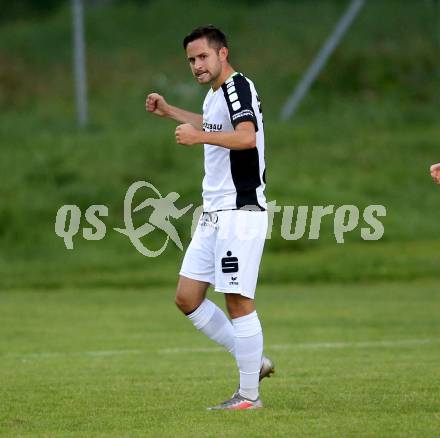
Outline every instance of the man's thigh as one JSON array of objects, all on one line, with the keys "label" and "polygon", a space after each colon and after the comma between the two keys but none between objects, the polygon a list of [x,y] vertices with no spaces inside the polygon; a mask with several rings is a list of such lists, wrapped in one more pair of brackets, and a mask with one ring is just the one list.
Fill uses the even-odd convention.
[{"label": "man's thigh", "polygon": [[180,275],[193,280],[214,284],[215,276],[214,254],[216,238],[216,230],[215,225],[210,219],[210,215],[203,213],[199,221],[194,234],[185,254],[180,271]]},{"label": "man's thigh", "polygon": [[260,263],[267,231],[267,212],[262,212],[237,210],[223,212],[219,217],[220,226],[217,237],[215,252],[215,291],[231,294],[238,294],[251,299],[254,298]]}]

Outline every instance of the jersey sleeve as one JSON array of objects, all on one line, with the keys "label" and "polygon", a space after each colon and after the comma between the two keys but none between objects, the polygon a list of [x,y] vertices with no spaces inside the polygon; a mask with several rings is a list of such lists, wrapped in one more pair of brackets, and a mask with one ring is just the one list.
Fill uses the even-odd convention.
[{"label": "jersey sleeve", "polygon": [[231,122],[234,128],[241,122],[246,121],[250,121],[254,123],[255,131],[258,131],[258,125],[257,120],[252,103],[252,91],[249,83],[244,76],[240,74],[236,74],[227,80],[222,86],[222,88],[227,105]]}]

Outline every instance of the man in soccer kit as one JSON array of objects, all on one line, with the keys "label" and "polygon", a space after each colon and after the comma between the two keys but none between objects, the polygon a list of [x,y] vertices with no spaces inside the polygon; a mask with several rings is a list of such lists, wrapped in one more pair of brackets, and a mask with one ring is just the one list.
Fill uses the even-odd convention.
[{"label": "man in soccer kit", "polygon": [[[264,137],[263,120],[259,99],[253,83],[247,78],[233,69],[228,60],[228,45],[225,35],[218,29],[211,25],[193,30],[183,41],[190,67],[198,83],[211,85],[203,104],[203,116],[168,104],[162,96],[156,93],[148,94],[146,102],[147,111],[159,116],[173,119],[183,124],[177,126],[175,133],[177,143],[184,145],[204,144],[203,212],[182,263],[176,294],[176,305],[198,329],[211,339],[224,346],[234,357],[239,368],[240,378],[239,387],[230,399],[208,409],[239,410],[261,408],[262,404],[259,394],[259,382],[274,373],[274,366],[271,360],[263,355],[263,338],[261,325],[255,307],[254,298],[260,262],[266,236],[268,223],[264,191],[265,185]],[[230,321],[221,309],[205,296],[209,285],[214,285],[215,291],[224,294]]]}]

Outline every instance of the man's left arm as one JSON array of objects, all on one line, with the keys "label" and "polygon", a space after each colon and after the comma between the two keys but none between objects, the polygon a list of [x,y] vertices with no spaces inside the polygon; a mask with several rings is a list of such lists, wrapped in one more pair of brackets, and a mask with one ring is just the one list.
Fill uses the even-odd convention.
[{"label": "man's left arm", "polygon": [[248,149],[256,147],[256,137],[255,126],[252,121],[244,121],[239,123],[235,126],[234,131],[226,132],[209,132],[196,130],[191,124],[184,124],[177,126],[175,133],[177,143],[188,146],[196,144],[211,144],[233,150],[239,150]]}]

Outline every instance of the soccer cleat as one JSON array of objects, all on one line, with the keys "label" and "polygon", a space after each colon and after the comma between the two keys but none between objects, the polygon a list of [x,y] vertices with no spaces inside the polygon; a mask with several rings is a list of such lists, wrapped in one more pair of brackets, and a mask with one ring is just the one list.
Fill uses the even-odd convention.
[{"label": "soccer cleat", "polygon": [[255,409],[262,408],[263,405],[259,397],[254,401],[244,397],[238,393],[235,393],[231,399],[225,401],[218,405],[208,408],[208,410],[240,410]]},{"label": "soccer cleat", "polygon": [[260,369],[259,380],[260,382],[263,378],[268,377],[269,379],[273,373],[274,375],[275,371],[275,367],[273,361],[269,358],[263,355],[262,360],[262,364]]}]

